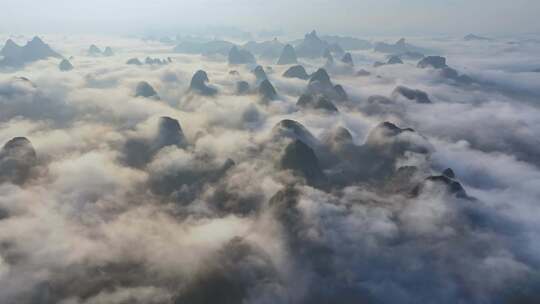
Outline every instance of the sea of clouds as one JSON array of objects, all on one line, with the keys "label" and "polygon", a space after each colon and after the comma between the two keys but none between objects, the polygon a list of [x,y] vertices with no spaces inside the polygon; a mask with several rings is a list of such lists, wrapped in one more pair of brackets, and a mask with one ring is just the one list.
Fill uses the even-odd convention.
[{"label": "sea of clouds", "polygon": [[[348,102],[335,102],[339,113],[299,110],[294,104],[307,87],[306,81],[281,77],[286,67],[259,59],[279,97],[265,105],[256,93],[237,95],[236,82],[244,79],[255,91],[256,81],[250,66],[229,66],[225,57],[171,53],[172,46],[133,38],[50,36],[41,37],[76,67],[67,73],[58,70],[59,59],[39,60],[20,69],[0,71],[0,146],[15,137],[27,137],[36,151],[36,163],[23,183],[0,183],[0,302],[81,304],[138,303],[538,303],[540,283],[540,73],[531,72],[540,66],[540,40],[525,38],[467,42],[454,38],[440,39],[418,38],[412,41],[448,58],[448,65],[475,79],[472,85],[459,85],[429,69],[416,68],[417,60],[373,68],[372,62],[385,60],[385,55],[369,51],[354,51],[355,69],[367,69],[372,75],[361,77],[339,66],[328,70],[334,84],[341,84],[349,96]],[[276,124],[285,119],[300,122],[318,143],[307,143],[315,150],[330,185],[307,181],[278,164],[291,139],[276,136]],[[354,150],[347,162],[323,157],[333,132],[338,126],[349,130],[355,148],[367,143],[383,147],[376,153],[390,153],[387,147],[403,143],[424,149],[390,156],[381,168],[374,168]],[[433,103],[422,104],[401,98],[392,98],[393,104],[374,108],[367,105],[370,95],[390,96],[399,85],[425,91]],[[452,168],[468,197],[460,197],[436,183],[423,182],[427,176],[439,176],[445,168]],[[189,90],[190,79],[197,70],[205,70],[217,96],[199,96]],[[385,121],[416,131],[396,139],[380,138],[371,131]],[[183,136],[181,145],[163,145],[160,140],[169,140],[161,116],[178,120]],[[419,168],[419,177],[378,179],[380,171],[411,164]],[[111,57],[91,57],[86,55],[89,44],[110,45],[117,53]],[[173,62],[165,65],[126,65],[128,58],[171,58]],[[134,97],[138,82],[147,81],[156,91],[160,99]],[[415,195],[393,190],[416,180],[424,187]],[[310,74],[325,64],[324,59],[299,59]]]}]

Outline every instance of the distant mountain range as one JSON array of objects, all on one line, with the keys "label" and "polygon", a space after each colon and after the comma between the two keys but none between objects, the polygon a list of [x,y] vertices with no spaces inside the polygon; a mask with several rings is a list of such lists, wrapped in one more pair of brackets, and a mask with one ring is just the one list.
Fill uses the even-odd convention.
[{"label": "distant mountain range", "polygon": [[[347,51],[369,50],[372,49],[377,52],[407,57],[422,58],[424,53],[433,53],[433,51],[428,49],[416,46],[409,43],[403,38],[394,43],[379,42],[373,43],[367,40],[347,36],[327,35],[319,36],[317,32],[314,30],[305,35],[303,39],[299,39],[287,42],[283,42],[275,38],[271,40],[263,41],[259,42],[255,41],[249,41],[243,44],[237,44],[224,40],[213,40],[197,39],[192,37],[188,38],[181,38],[179,43],[174,47],[173,51],[178,53],[210,55],[219,55],[228,56],[234,46],[237,48],[232,54],[247,51],[256,56],[264,59],[275,60],[281,64],[296,64],[294,57],[301,58],[319,58],[329,53],[341,59]],[[287,59],[279,60],[285,50]],[[483,37],[474,36],[475,40]]]}]

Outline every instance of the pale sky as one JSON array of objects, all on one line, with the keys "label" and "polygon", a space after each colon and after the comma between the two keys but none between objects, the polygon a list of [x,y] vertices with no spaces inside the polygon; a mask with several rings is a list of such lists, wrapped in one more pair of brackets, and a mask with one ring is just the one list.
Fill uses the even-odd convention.
[{"label": "pale sky", "polygon": [[236,26],[243,30],[278,29],[299,33],[314,29],[327,32],[358,34],[459,34],[472,32],[484,34],[540,33],[540,0],[335,0],[143,0],[0,0],[0,32],[9,33],[32,32],[57,32],[120,33],[139,32],[150,28],[171,29],[185,27],[220,26]]}]

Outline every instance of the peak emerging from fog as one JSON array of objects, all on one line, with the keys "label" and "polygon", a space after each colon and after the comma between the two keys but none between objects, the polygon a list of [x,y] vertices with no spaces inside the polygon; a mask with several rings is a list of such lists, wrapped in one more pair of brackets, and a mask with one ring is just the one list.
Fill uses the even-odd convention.
[{"label": "peak emerging from fog", "polygon": [[259,86],[259,87],[258,91],[261,96],[265,102],[267,102],[273,100],[277,98],[277,93],[274,87],[270,82],[268,79],[264,79]]},{"label": "peak emerging from fog", "polygon": [[447,67],[446,62],[446,58],[439,56],[428,56],[424,58],[418,63],[418,67],[423,68],[431,67],[437,69],[442,69]]},{"label": "peak emerging from fog", "polygon": [[402,86],[398,86],[392,93],[393,98],[397,98],[398,96],[402,96],[409,100],[415,101],[415,102],[424,104],[428,104],[432,103],[430,99],[426,93],[420,90],[411,89],[407,87]]},{"label": "peak emerging from fog", "polygon": [[0,151],[0,183],[8,181],[17,184],[22,184],[29,178],[31,169],[36,164],[37,160],[36,153],[32,144],[26,137],[15,137],[5,143],[3,147]]},{"label": "peak emerging from fog", "polygon": [[293,46],[289,44],[285,45],[279,58],[277,64],[279,65],[283,65],[296,64],[298,61],[297,56],[295,50]]},{"label": "peak emerging from fog", "polygon": [[267,75],[262,66],[258,65],[253,69],[252,73],[255,75],[257,83],[261,84],[260,83],[268,78]]},{"label": "peak emerging from fog", "polygon": [[310,33],[306,34],[303,40],[295,47],[297,55],[301,57],[315,58],[323,56],[325,52],[331,48],[329,43],[319,38],[315,30]]},{"label": "peak emerging from fog", "polygon": [[74,69],[74,68],[70,61],[66,59],[64,59],[60,62],[59,67],[59,69],[62,71],[69,71]]},{"label": "peak emerging from fog", "polygon": [[301,108],[307,109],[320,110],[331,112],[337,112],[338,110],[332,102],[323,96],[315,96],[307,94],[303,94],[298,100],[296,105]]},{"label": "peak emerging from fog", "polygon": [[354,66],[354,63],[351,53],[347,53],[349,52],[345,53],[345,54],[341,60],[344,63],[349,65]]},{"label": "peak emerging from fog", "polygon": [[321,68],[311,75],[307,89],[310,94],[322,95],[326,97],[331,100],[344,101],[348,99],[347,94],[344,89],[341,85],[334,85],[331,80],[326,70]]},{"label": "peak emerging from fog", "polygon": [[102,54],[102,50],[98,47],[96,45],[92,44],[89,48],[87,52],[88,55],[91,56],[98,56]]},{"label": "peak emerging from fog", "polygon": [[202,70],[198,70],[193,76],[190,85],[190,90],[198,94],[209,96],[213,96],[213,95],[217,94],[217,89],[210,87],[207,83],[210,81],[206,72]]},{"label": "peak emerging from fog", "polygon": [[283,77],[290,78],[298,78],[304,80],[306,80],[310,78],[305,69],[302,65],[296,65],[291,67],[284,72]]},{"label": "peak emerging from fog", "polygon": [[256,62],[256,60],[254,56],[249,51],[242,49],[238,49],[238,47],[234,46],[233,46],[230,51],[228,55],[228,60],[229,64],[233,65],[242,64],[252,64]]},{"label": "peak emerging from fog", "polygon": [[446,58],[439,56],[427,56],[420,61],[417,65],[420,68],[424,69],[429,68],[433,69],[438,70],[439,74],[444,78],[449,79],[459,84],[464,85],[468,85],[473,83],[475,81],[470,77],[463,74],[460,75],[458,71],[450,67],[446,63]]},{"label": "peak emerging from fog", "polygon": [[159,99],[159,97],[157,93],[153,87],[147,82],[145,81],[144,81],[137,83],[135,95],[136,97],[155,98]]},{"label": "peak emerging from fog", "polygon": [[20,67],[39,60],[50,58],[50,57],[61,58],[61,55],[54,51],[50,46],[43,42],[40,38],[36,36],[31,41],[27,42],[24,46],[20,46],[14,43],[12,40],[8,40],[0,53],[4,58],[0,62],[0,67]]}]

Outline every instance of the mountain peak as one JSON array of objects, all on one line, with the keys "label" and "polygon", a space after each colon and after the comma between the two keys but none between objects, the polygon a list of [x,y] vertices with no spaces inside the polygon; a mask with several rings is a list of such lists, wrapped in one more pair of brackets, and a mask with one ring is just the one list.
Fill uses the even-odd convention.
[{"label": "mountain peak", "polygon": [[280,140],[284,138],[293,139],[291,140],[299,139],[306,143],[312,147],[317,146],[317,140],[314,136],[305,126],[298,122],[294,120],[288,119],[284,119],[275,125],[272,130],[274,140]]},{"label": "mountain peak", "polygon": [[51,57],[61,58],[61,55],[52,50],[49,45],[45,44],[39,37],[35,36],[31,41],[29,41],[22,47],[19,46],[12,41],[8,40],[8,41],[2,50],[2,54],[4,58],[0,63],[0,65],[5,66],[18,67],[23,66],[28,63],[33,62]]},{"label": "mountain peak", "polygon": [[444,170],[442,174],[447,177],[453,179],[457,178],[456,177],[455,173],[454,173],[453,169],[449,168],[448,168]]},{"label": "mountain peak", "polygon": [[323,96],[315,96],[308,94],[302,94],[298,100],[296,105],[301,108],[307,109],[327,111],[328,112],[338,112],[338,110],[332,102]]},{"label": "mountain peak", "polygon": [[111,47],[107,46],[103,52],[103,55],[109,57],[114,55],[114,52]]},{"label": "mountain peak", "polygon": [[396,89],[392,92],[392,96],[394,99],[400,96],[402,96],[409,100],[414,101],[421,104],[431,104],[432,102],[429,97],[427,93],[423,91],[415,89],[411,89],[407,87],[403,86],[399,86],[395,88]]},{"label": "mountain peak", "polygon": [[279,59],[277,63],[279,65],[284,65],[293,64],[297,63],[297,56],[295,50],[292,45],[288,44],[286,45],[285,45],[283,49]]},{"label": "mountain peak", "polygon": [[45,45],[45,44],[41,38],[37,36],[34,36],[30,42],[29,43],[29,44],[44,45]]},{"label": "mountain peak", "polygon": [[267,79],[267,77],[266,72],[265,72],[263,67],[259,65],[258,65],[252,71],[256,78],[257,83],[261,83],[263,81]]},{"label": "mountain peak", "polygon": [[12,39],[8,39],[5,43],[4,48],[7,47],[20,47],[19,45],[15,43]]},{"label": "mountain peak", "polygon": [[259,87],[259,94],[263,97],[265,101],[273,100],[277,98],[277,93],[274,87],[267,78],[261,82],[261,83]]},{"label": "mountain peak", "polygon": [[15,43],[12,39],[8,39],[0,52],[3,56],[8,57],[16,56],[19,51],[22,47]]},{"label": "mountain peak", "polygon": [[202,83],[206,83],[210,81],[209,80],[207,73],[203,70],[198,70],[193,76],[191,82],[191,87],[197,86],[198,85]]},{"label": "mountain peak", "polygon": [[68,59],[64,59],[60,62],[59,67],[59,69],[62,71],[69,71],[73,69],[74,68],[70,61]]},{"label": "mountain peak", "polygon": [[202,95],[211,96],[217,94],[217,89],[214,88],[207,85],[207,83],[210,81],[206,72],[202,70],[198,70],[193,76],[190,85],[190,90],[192,90]]},{"label": "mountain peak", "polygon": [[426,68],[430,67],[436,69],[443,69],[447,67],[448,67],[446,63],[446,58],[441,56],[429,56],[425,57],[419,62],[417,66],[420,68]]},{"label": "mountain peak", "polygon": [[283,77],[290,78],[298,78],[304,80],[306,80],[310,78],[305,69],[302,65],[295,65],[286,70],[284,74],[283,73]]},{"label": "mountain peak", "polygon": [[163,116],[159,118],[158,127],[158,136],[157,140],[160,147],[170,146],[174,145],[175,146],[182,147],[185,143],[185,137],[179,121],[167,116]]},{"label": "mountain peak", "polygon": [[0,182],[8,181],[17,184],[22,184],[29,178],[31,169],[37,162],[36,152],[31,142],[25,137],[16,137],[6,142],[0,152]]},{"label": "mountain peak", "polygon": [[324,182],[326,178],[319,164],[319,161],[313,149],[301,140],[297,139],[286,146],[286,147],[281,158],[280,164],[282,169],[290,170],[302,177],[311,185],[320,185]]},{"label": "mountain peak", "polygon": [[346,52],[341,60],[342,62],[351,66],[355,65],[354,64],[353,59],[351,53],[347,52],[347,54]]},{"label": "mountain peak", "polygon": [[317,34],[316,30],[312,30],[311,32],[305,35],[305,38],[308,39],[315,39],[319,40],[319,38]]},{"label": "mountain peak", "polygon": [[245,64],[254,63],[257,61],[256,60],[252,53],[244,49],[240,49],[236,46],[233,46],[230,50],[228,56],[228,63],[232,65],[241,64]]},{"label": "mountain peak", "polygon": [[142,81],[137,84],[135,96],[137,97],[154,98],[159,98],[156,91],[155,90],[149,83],[145,81]]},{"label": "mountain peak", "polygon": [[310,81],[310,83],[316,81],[327,84],[327,83],[331,83],[330,77],[325,69],[321,68],[320,68],[311,76]]}]

